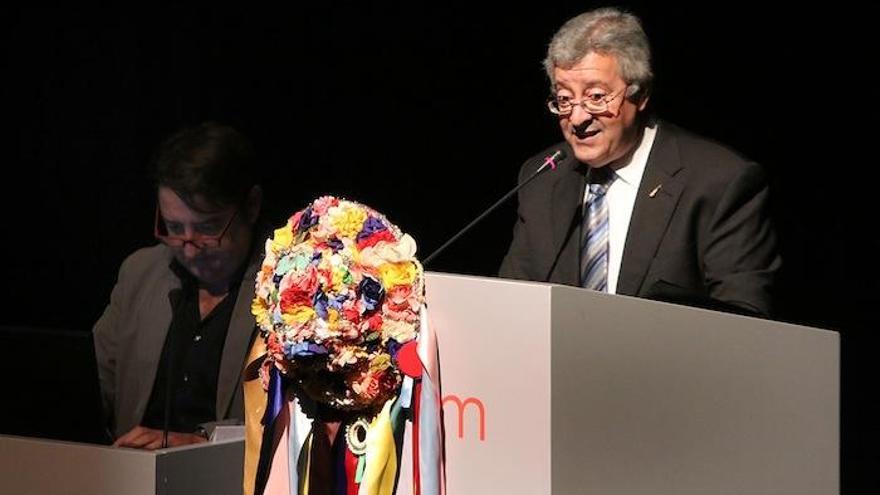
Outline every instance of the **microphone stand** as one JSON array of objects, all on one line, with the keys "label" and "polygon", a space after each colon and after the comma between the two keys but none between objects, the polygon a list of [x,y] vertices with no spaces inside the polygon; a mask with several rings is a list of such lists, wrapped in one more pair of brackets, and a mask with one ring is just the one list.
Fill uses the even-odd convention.
[{"label": "microphone stand", "polygon": [[557,150],[552,154],[546,157],[541,166],[521,183],[508,192],[481,214],[468,224],[456,234],[423,260],[422,264],[425,268],[435,258],[475,225],[492,212],[523,187],[547,169],[555,170],[557,166],[557,162],[566,158],[566,153],[562,150]]},{"label": "microphone stand", "polygon": [[168,448],[168,441],[172,401],[173,378],[172,377],[174,369],[173,365],[175,350],[174,344],[177,337],[177,326],[175,323],[175,316],[179,311],[184,296],[182,287],[178,293],[174,294],[172,302],[172,320],[166,340],[168,361],[166,367],[166,382],[164,402],[163,435],[162,448]]}]

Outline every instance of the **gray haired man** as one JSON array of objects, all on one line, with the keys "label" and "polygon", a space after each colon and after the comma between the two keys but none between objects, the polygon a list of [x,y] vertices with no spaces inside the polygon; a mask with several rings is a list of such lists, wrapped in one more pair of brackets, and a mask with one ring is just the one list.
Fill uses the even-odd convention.
[{"label": "gray haired man", "polygon": [[653,77],[650,46],[639,18],[611,7],[582,14],[567,21],[552,38],[544,64],[552,87],[547,109],[556,116],[564,139],[526,161],[520,171],[520,180],[530,175],[554,150],[565,149],[567,156],[554,171],[542,174],[520,190],[518,214],[510,247],[498,273],[503,277],[580,286],[604,292],[636,296],[764,316],[770,315],[774,280],[780,265],[774,230],[767,210],[768,192],[762,168],[724,146],[709,141],[649,115],[646,110],[650,97]]}]

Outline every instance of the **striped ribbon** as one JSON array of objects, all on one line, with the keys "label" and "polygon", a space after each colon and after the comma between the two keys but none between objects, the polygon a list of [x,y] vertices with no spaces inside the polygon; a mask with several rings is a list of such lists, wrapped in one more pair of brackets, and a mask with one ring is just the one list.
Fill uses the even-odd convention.
[{"label": "striped ribbon", "polygon": [[[331,448],[322,436],[326,436],[326,427],[305,416],[297,398],[287,401],[284,378],[273,368],[271,373],[255,487],[256,495],[311,495],[330,493],[337,495],[393,495],[396,489],[407,417],[413,417],[412,429],[414,495],[445,495],[445,474],[439,375],[439,363],[436,338],[428,324],[427,310],[422,307],[422,322],[417,349],[422,365],[422,376],[415,379],[408,378],[399,396],[387,401],[379,414],[372,418],[366,437],[366,453],[360,457],[353,454],[345,442],[345,426],[356,418],[348,418],[341,425]],[[403,413],[406,408],[412,409],[412,414]]]}]

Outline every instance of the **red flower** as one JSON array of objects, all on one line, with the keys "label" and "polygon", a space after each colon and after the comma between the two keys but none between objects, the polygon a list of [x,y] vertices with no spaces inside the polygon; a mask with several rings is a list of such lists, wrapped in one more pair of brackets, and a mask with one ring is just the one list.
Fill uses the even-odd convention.
[{"label": "red flower", "polygon": [[374,245],[381,241],[392,242],[390,243],[396,242],[396,239],[392,233],[387,229],[384,229],[373,234],[368,237],[361,240],[356,244],[361,251],[367,247],[375,246]]},{"label": "red flower", "polygon": [[357,309],[353,307],[347,308],[342,308],[342,315],[344,319],[352,322],[356,324],[360,321],[360,315]]},{"label": "red flower", "polygon": [[273,357],[277,361],[283,359],[283,353],[282,346],[278,339],[277,335],[273,332],[274,333],[269,333],[266,344],[267,350],[267,354]]},{"label": "red flower", "polygon": [[379,394],[380,390],[380,382],[384,375],[384,372],[379,372],[370,382],[367,389],[369,397],[375,397]]},{"label": "red flower", "polygon": [[293,286],[281,293],[280,304],[281,312],[286,312],[291,308],[300,305],[311,306],[312,300],[310,292],[305,291],[295,286]]},{"label": "red flower", "polygon": [[368,402],[372,402],[379,394],[381,390],[381,382],[384,377],[384,372],[375,372],[370,371],[355,380],[360,389],[359,394],[363,402],[364,398]]},{"label": "red flower", "polygon": [[326,287],[333,287],[333,283],[332,272],[328,269],[319,270],[317,272],[319,281],[321,286]]},{"label": "red flower", "polygon": [[369,329],[374,331],[381,329],[383,320],[381,314],[377,312],[368,318]]},{"label": "red flower", "polygon": [[303,210],[301,210],[297,212],[289,219],[289,223],[291,224],[291,230],[295,233],[300,222],[301,218],[303,214]]}]

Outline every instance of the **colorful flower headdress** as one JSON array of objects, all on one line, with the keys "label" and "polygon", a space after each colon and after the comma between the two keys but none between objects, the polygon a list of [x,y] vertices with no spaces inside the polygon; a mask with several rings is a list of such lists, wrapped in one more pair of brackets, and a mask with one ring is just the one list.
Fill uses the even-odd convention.
[{"label": "colorful flower headdress", "polygon": [[424,301],[423,268],[415,257],[415,241],[374,210],[358,203],[326,195],[294,215],[266,241],[264,261],[256,282],[256,295],[251,308],[267,344],[269,365],[273,365],[286,377],[293,380],[313,400],[340,410],[379,408],[398,391],[402,380],[398,357],[403,346],[414,346],[420,326],[420,309]]}]

